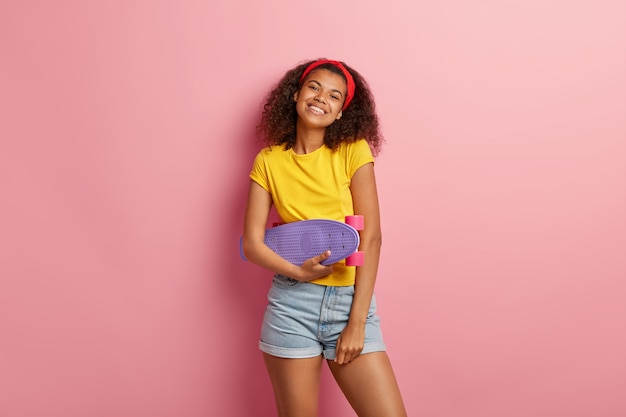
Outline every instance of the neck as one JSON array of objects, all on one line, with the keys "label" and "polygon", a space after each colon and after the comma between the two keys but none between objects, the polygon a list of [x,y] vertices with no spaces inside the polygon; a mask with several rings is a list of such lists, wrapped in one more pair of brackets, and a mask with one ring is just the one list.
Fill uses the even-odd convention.
[{"label": "neck", "polygon": [[314,129],[308,128],[302,128],[299,126],[297,127],[296,140],[293,149],[296,154],[308,154],[320,148],[324,143],[325,128]]}]

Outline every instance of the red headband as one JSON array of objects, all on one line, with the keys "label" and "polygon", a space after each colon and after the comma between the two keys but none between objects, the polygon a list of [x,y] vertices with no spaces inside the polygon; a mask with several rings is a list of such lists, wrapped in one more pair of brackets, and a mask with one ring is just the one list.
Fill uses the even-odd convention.
[{"label": "red headband", "polygon": [[344,110],[347,108],[354,96],[355,88],[355,84],[352,76],[347,70],[340,62],[331,60],[322,59],[314,62],[309,65],[304,71],[300,79],[301,83],[309,73],[316,68],[321,65],[326,64],[330,64],[336,67],[341,70],[346,79],[347,89],[347,93],[345,101],[342,110]]}]

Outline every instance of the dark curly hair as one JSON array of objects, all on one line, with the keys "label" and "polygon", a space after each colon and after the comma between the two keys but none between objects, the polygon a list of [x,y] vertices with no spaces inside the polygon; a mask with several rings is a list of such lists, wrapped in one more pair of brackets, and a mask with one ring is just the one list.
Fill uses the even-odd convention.
[{"label": "dark curly hair", "polygon": [[[373,96],[365,79],[354,69],[341,62],[353,77],[355,85],[355,94],[349,106],[344,110],[340,119],[335,121],[326,128],[324,142],[327,147],[334,150],[343,142],[354,142],[360,139],[366,139],[374,155],[378,154],[384,141],[380,129]],[[257,131],[261,138],[269,145],[279,145],[284,144],[286,150],[295,145],[297,114],[293,96],[302,86],[300,79],[305,69],[315,60],[305,62],[288,71],[266,96],[260,122],[257,127]],[[323,64],[316,68],[326,69],[341,76],[345,82],[345,77],[341,70],[332,64]]]}]

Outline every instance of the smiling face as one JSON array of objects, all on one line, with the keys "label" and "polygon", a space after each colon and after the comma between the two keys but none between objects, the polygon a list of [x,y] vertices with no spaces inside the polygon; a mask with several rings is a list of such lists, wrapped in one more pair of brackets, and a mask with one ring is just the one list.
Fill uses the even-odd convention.
[{"label": "smiling face", "polygon": [[344,80],[341,76],[326,69],[315,69],[306,77],[300,90],[294,94],[294,101],[296,101],[296,108],[300,121],[312,127],[326,127],[342,117],[342,109],[345,98],[347,86]]}]

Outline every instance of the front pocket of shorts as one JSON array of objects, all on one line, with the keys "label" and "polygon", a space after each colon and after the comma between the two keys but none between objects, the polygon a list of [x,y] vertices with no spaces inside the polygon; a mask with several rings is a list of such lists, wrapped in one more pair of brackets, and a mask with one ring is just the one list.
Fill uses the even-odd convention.
[{"label": "front pocket of shorts", "polygon": [[286,276],[280,274],[276,274],[273,278],[273,285],[280,287],[286,288],[293,287],[299,284],[300,282],[296,280]]}]

